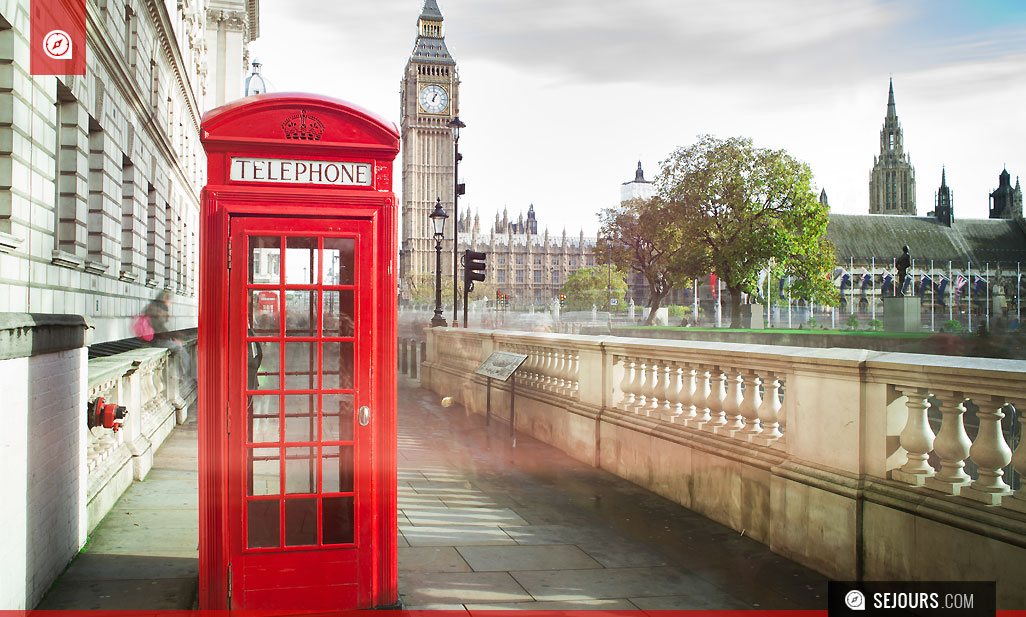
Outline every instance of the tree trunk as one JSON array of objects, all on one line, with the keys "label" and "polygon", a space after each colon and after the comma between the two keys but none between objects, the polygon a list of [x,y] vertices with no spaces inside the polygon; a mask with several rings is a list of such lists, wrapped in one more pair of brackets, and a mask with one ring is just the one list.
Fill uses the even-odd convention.
[{"label": "tree trunk", "polygon": [[741,313],[740,309],[741,301],[741,291],[740,286],[736,287],[729,287],[727,288],[730,293],[731,320],[730,327],[732,329],[741,329]]},{"label": "tree trunk", "polygon": [[644,325],[651,326],[655,318],[656,312],[660,307],[662,301],[669,293],[670,289],[658,293],[654,287],[652,290],[650,302],[650,309],[649,314],[644,323]]}]

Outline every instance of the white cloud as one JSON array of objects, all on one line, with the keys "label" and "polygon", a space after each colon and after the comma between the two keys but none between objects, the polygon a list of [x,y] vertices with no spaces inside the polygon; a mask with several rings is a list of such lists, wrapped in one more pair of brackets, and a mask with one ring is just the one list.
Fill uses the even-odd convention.
[{"label": "white cloud", "polygon": [[[868,210],[868,178],[886,108],[887,76],[893,72],[898,111],[917,176],[919,214],[931,210],[943,163],[955,195],[955,217],[983,217],[1003,163],[1014,176],[1026,174],[1026,127],[1021,109],[1026,98],[1026,35],[1020,24],[952,29],[936,22],[934,3],[779,1],[742,0],[709,3],[648,0],[621,2],[590,0],[441,0],[448,47],[461,68],[461,116],[468,124],[460,139],[467,196],[460,204],[480,208],[485,226],[507,205],[513,215],[534,202],[541,223],[554,232],[597,229],[595,212],[616,202],[620,182],[631,179],[639,158],[650,178],[672,148],[691,143],[697,134],[748,135],[760,146],[786,149],[809,163],[836,212],[862,213]],[[421,0],[331,3],[308,0],[262,0],[261,39],[253,46],[278,89],[317,91],[351,101],[398,122],[399,82],[415,38]]]}]

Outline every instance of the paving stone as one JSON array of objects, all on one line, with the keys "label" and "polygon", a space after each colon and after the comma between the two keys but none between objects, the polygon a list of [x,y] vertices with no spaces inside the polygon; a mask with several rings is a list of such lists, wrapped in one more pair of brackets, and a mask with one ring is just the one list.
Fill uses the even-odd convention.
[{"label": "paving stone", "polygon": [[61,577],[61,581],[90,581],[110,579],[121,580],[138,579],[153,579],[170,578],[177,579],[198,577],[199,564],[198,557],[177,557],[142,555],[123,555],[83,552],[76,557]]},{"label": "paving stone", "polygon": [[533,599],[508,572],[470,572],[468,573],[423,573],[400,575],[400,594],[404,604],[413,605],[464,603],[471,602],[503,602],[528,601]]},{"label": "paving stone", "polygon": [[630,601],[642,610],[730,610],[759,609],[758,605],[749,604],[735,598],[730,595],[721,592],[711,595],[697,594],[687,595],[630,598]]},{"label": "paving stone", "polygon": [[474,571],[501,571],[548,570],[601,568],[603,566],[574,545],[541,545],[539,546],[462,546],[457,549],[462,556]]},{"label": "paving stone", "polygon": [[398,567],[401,572],[468,572],[472,570],[455,547],[408,547],[398,549]]},{"label": "paving stone", "polygon": [[[592,600],[564,601],[538,601],[503,603],[470,603],[464,604],[472,616],[477,612],[479,617],[489,617],[489,613],[481,613],[481,611],[512,610],[562,611],[571,610],[589,610],[588,617],[599,617],[606,611],[619,611],[630,610],[637,611],[638,607],[626,599],[596,599]],[[614,617],[625,617],[620,614]]]},{"label": "paving stone", "polygon": [[713,590],[717,588],[697,577],[675,568],[661,567],[657,568],[613,568],[578,570],[558,570],[511,572],[512,576],[537,600],[556,601],[611,598],[624,598],[675,595],[686,589]]},{"label": "paving stone", "polygon": [[496,545],[501,544],[515,544],[514,540],[507,535],[501,528],[481,525],[477,526],[457,525],[445,525],[441,526],[412,526],[400,528],[404,537],[411,546],[458,546],[480,544]]},{"label": "paving stone", "polygon": [[413,525],[435,525],[446,524],[469,525],[498,525],[509,526],[526,525],[525,521],[508,508],[462,507],[436,507],[432,508],[403,508],[403,513]]},{"label": "paving stone", "polygon": [[505,531],[521,545],[570,544],[576,545],[605,567],[616,568],[640,567],[669,565],[669,559],[661,552],[653,548],[617,535],[615,531],[599,527],[576,527],[565,525],[530,525],[519,527],[503,527]]},{"label": "paving stone", "polygon": [[37,608],[48,610],[64,610],[68,609],[91,610],[182,610],[191,608],[195,596],[198,589],[198,579],[194,577],[171,579],[68,581],[63,581],[46,596]]}]

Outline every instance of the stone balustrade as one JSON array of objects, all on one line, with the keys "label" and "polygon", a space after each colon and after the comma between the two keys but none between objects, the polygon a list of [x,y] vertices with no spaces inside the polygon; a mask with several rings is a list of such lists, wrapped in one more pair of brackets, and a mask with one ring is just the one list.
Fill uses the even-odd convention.
[{"label": "stone balustrade", "polygon": [[[168,349],[156,347],[145,347],[90,360],[88,366],[88,390],[87,399],[90,404],[101,396],[109,403],[125,406],[128,412],[119,432],[95,426],[86,433],[87,505],[88,530],[92,530],[103,518],[133,481],[145,479],[152,466],[154,454],[176,425],[186,422],[189,409],[196,401],[195,381],[190,378],[179,378]],[[186,343],[186,350],[193,354],[194,340]]]},{"label": "stone balustrade", "polygon": [[[627,478],[769,545],[772,549],[838,579],[956,580],[967,577],[999,581],[999,607],[1026,605],[1026,573],[1000,565],[1026,560],[1026,450],[1021,436],[1026,426],[1026,397],[1026,362],[1019,361],[826,349],[436,328],[428,330],[428,347],[421,385],[461,400],[471,410],[484,410],[485,380],[471,373],[495,349],[528,355],[516,375],[516,427],[571,454]],[[509,403],[509,385],[492,381],[491,414],[501,418]]]}]

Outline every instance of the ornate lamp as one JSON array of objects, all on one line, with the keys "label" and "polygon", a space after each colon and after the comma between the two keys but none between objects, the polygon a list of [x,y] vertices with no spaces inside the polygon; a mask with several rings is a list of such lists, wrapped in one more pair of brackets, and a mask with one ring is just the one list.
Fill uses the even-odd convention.
[{"label": "ornate lamp", "polygon": [[441,263],[440,259],[445,222],[448,216],[442,207],[439,196],[436,201],[436,205],[434,211],[429,215],[432,225],[436,242],[436,274],[435,287],[436,305],[433,316],[430,323],[431,327],[442,326],[448,325],[442,315],[441,300]]}]

